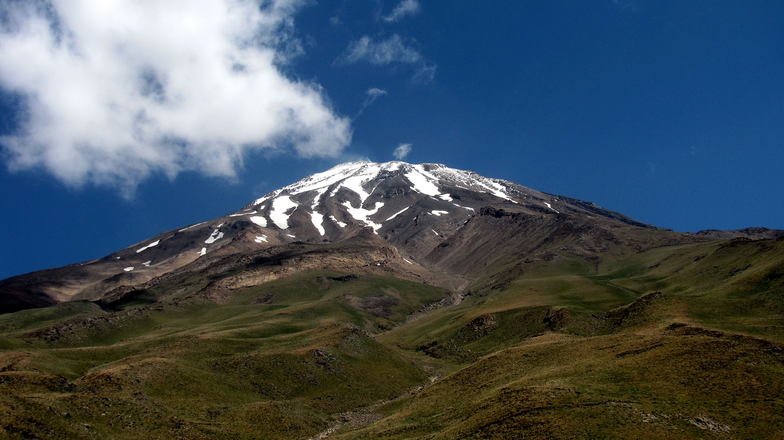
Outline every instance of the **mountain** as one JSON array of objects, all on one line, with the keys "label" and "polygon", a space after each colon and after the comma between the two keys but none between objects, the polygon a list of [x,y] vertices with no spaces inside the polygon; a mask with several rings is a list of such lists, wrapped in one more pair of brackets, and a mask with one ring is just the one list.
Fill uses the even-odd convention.
[{"label": "mountain", "polygon": [[4,438],[389,438],[775,438],[784,428],[784,233],[761,228],[681,233],[648,225],[584,201],[548,194],[513,183],[435,164],[351,162],[318,173],[270,193],[223,217],[164,232],[100,259],[0,280],[0,430]]},{"label": "mountain", "polygon": [[344,243],[358,240],[376,247],[383,254],[361,258],[355,264],[383,264],[382,268],[407,278],[419,278],[448,283],[501,263],[512,255],[524,252],[538,258],[559,243],[566,251],[590,257],[614,244],[624,244],[640,249],[664,242],[690,241],[693,237],[657,229],[586,202],[547,194],[517,184],[435,164],[351,162],[313,175],[263,196],[237,211],[216,219],[165,232],[97,260],[11,278],[0,282],[0,311],[5,312],[75,300],[97,300],[179,270],[199,270],[220,258],[282,253],[308,245]]}]

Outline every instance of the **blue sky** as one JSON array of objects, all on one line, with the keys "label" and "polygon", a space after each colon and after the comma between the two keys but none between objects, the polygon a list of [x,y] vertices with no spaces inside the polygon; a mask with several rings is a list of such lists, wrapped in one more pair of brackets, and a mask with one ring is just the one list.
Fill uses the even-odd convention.
[{"label": "blue sky", "polygon": [[[37,44],[19,50],[12,36],[36,18],[36,11],[16,12],[14,1],[0,8],[0,129],[2,133],[0,277],[96,258],[168,229],[223,215],[267,192],[345,160],[392,161],[395,147],[410,143],[409,162],[438,162],[542,190],[587,200],[653,225],[685,231],[761,226],[784,229],[782,166],[784,162],[784,2],[608,0],[483,3],[460,1],[277,0],[252,22],[223,11],[192,11],[195,20],[227,13],[221,28],[168,44],[164,39],[178,25],[167,22],[167,11],[121,10],[78,11],[90,2],[52,2],[60,35],[72,35],[79,53],[54,66],[46,57],[64,48],[40,30],[28,34]],[[214,46],[236,61],[232,70],[210,76]],[[114,20],[135,13],[140,19],[121,34]],[[245,45],[224,47],[225,26],[233,26],[233,41],[244,39]],[[146,112],[119,113],[117,103],[138,105]],[[139,88],[119,80],[141,71]],[[201,8],[197,2],[185,2],[183,7]],[[253,8],[252,0],[232,0]]]}]

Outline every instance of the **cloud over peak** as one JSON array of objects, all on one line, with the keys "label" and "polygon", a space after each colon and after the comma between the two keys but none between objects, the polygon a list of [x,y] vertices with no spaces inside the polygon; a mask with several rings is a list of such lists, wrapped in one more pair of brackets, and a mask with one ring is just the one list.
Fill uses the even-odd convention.
[{"label": "cloud over peak", "polygon": [[393,150],[393,157],[398,160],[404,160],[410,153],[412,149],[412,144],[408,143],[404,143],[406,144],[401,144]]},{"label": "cloud over peak", "polygon": [[287,78],[279,67],[303,50],[293,35],[293,16],[304,2],[297,0],[273,0],[260,3],[253,0],[168,0],[164,2],[64,0],[7,2],[0,7],[0,87],[25,97],[21,131],[0,140],[14,168],[43,167],[68,184],[101,183],[129,190],[152,173],[161,172],[171,176],[188,169],[215,176],[234,176],[248,150],[274,150],[293,151],[302,157],[337,156],[351,140],[350,122],[334,112],[319,86]]}]

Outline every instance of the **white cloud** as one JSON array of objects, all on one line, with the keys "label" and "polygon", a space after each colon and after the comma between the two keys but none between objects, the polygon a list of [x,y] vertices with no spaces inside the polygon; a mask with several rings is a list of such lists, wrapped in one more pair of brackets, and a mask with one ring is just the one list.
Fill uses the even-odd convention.
[{"label": "white cloud", "polygon": [[43,167],[68,184],[98,183],[130,190],[150,173],[161,172],[173,177],[182,170],[196,170],[212,176],[234,176],[248,150],[292,151],[303,157],[338,156],[351,139],[350,121],[335,114],[319,86],[287,78],[279,67],[302,50],[293,34],[293,16],[304,0],[268,0],[261,4],[254,0],[177,0],[155,1],[31,0],[0,4],[0,87],[26,97],[22,131],[0,140],[14,169]]},{"label": "white cloud", "polygon": [[408,143],[404,144],[401,144],[393,150],[393,154],[394,158],[398,160],[403,160],[408,156],[412,149],[412,144]]},{"label": "white cloud", "polygon": [[420,6],[418,0],[402,0],[391,12],[391,13],[383,18],[384,21],[389,22],[395,22],[403,18],[408,15],[413,15],[419,12]]},{"label": "white cloud", "polygon": [[385,90],[373,87],[366,91],[366,96],[359,110],[355,116],[355,119],[362,115],[367,108],[371,105],[379,98],[389,93]]},{"label": "white cloud", "polygon": [[336,61],[341,64],[350,64],[360,62],[366,62],[372,65],[408,64],[414,65],[416,69],[413,79],[418,82],[426,83],[432,81],[437,67],[422,56],[418,50],[406,44],[398,34],[394,34],[388,38],[376,40],[366,35],[350,43],[344,53]]}]

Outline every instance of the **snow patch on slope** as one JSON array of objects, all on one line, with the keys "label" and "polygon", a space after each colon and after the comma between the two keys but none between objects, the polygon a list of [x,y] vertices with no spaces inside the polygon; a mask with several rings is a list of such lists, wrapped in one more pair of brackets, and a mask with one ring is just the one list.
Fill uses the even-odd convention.
[{"label": "snow patch on slope", "polygon": [[325,229],[323,225],[324,218],[323,214],[314,211],[310,214],[311,216],[311,220],[321,236],[325,236]]},{"label": "snow patch on slope", "polygon": [[394,214],[385,220],[388,221],[393,219],[396,217],[409,209],[411,207],[407,207],[403,209]]},{"label": "snow patch on slope", "polygon": [[205,220],[205,222],[201,222],[181,229],[177,232],[183,232],[197,227],[206,223],[207,223]]},{"label": "snow patch on slope", "polygon": [[369,181],[377,177],[382,168],[382,167],[374,163],[363,163],[361,167],[355,170],[351,176],[342,180],[340,184],[334,188],[330,194],[330,198],[336,195],[340,188],[345,188],[357,194],[360,200],[360,207],[364,204],[365,200],[371,195],[373,191],[369,193],[364,189],[364,184]]},{"label": "snow patch on slope", "polygon": [[[211,244],[224,237],[224,233],[218,229],[215,229],[210,236],[210,237],[206,239],[204,243],[209,244]],[[219,225],[219,227],[221,226],[223,225]]]},{"label": "snow patch on slope", "polygon": [[505,199],[514,202],[514,200],[510,197],[507,194],[508,189],[504,186],[492,180],[485,178],[480,179],[482,180],[478,180],[479,184],[489,189],[491,193],[497,197]]},{"label": "snow patch on slope", "polygon": [[319,232],[321,236],[325,236],[325,229],[323,225],[324,219],[324,215],[316,211],[318,205],[321,198],[326,190],[325,188],[318,191],[313,200],[311,210],[311,220],[314,225]]},{"label": "snow patch on slope", "polygon": [[405,176],[413,186],[414,190],[423,194],[433,196],[438,196],[440,192],[437,186],[431,180],[438,180],[428,173],[427,173],[421,165],[414,165],[409,172],[405,174]]},{"label": "snow patch on slope", "polygon": [[291,200],[290,196],[280,196],[273,199],[272,208],[269,214],[270,218],[277,227],[281,229],[289,229],[288,220],[291,215],[286,213],[293,208],[299,207],[297,203]]},{"label": "snow patch on slope", "polygon": [[153,247],[157,246],[160,242],[160,240],[157,240],[143,247],[136,250],[136,253],[140,253],[152,247]]},{"label": "snow patch on slope", "polygon": [[267,221],[265,217],[259,216],[252,216],[248,219],[255,224],[261,227],[267,227]]},{"label": "snow patch on slope", "polygon": [[441,194],[437,197],[439,198],[446,201],[452,202],[453,200],[453,199],[450,194]]},{"label": "snow patch on slope", "polygon": [[345,206],[349,214],[355,219],[364,223],[369,226],[373,228],[375,234],[383,225],[375,223],[367,218],[377,213],[380,208],[384,205],[382,202],[376,202],[374,209],[370,210],[362,208],[353,208],[350,202],[346,201],[343,205]]},{"label": "snow patch on slope", "polygon": [[255,210],[251,210],[253,211],[239,213],[231,214],[230,213],[229,217],[236,217],[255,214],[258,212]]}]

